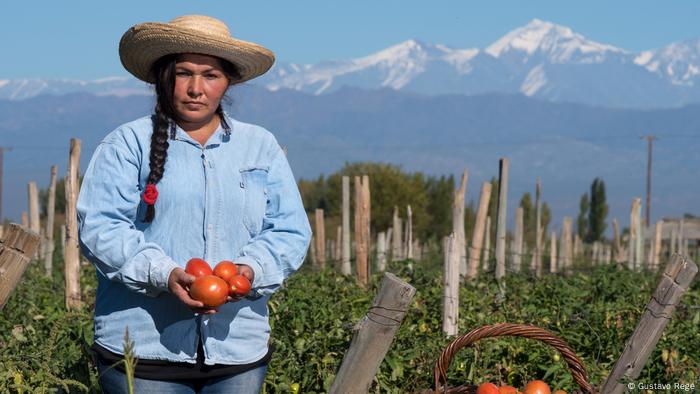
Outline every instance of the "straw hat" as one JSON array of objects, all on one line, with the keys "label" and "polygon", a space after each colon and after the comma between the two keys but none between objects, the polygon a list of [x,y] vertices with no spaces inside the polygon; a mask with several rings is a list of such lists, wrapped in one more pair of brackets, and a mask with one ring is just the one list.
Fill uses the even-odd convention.
[{"label": "straw hat", "polygon": [[275,60],[274,55],[271,51],[257,44],[232,38],[226,25],[221,21],[212,17],[197,15],[187,15],[178,17],[167,23],[159,23],[153,22],[138,24],[132,27],[122,36],[119,47],[120,58],[124,67],[137,78],[150,83],[155,83],[155,76],[151,73],[151,68],[155,61],[165,55],[184,53],[194,53],[214,56],[228,61],[237,66],[241,73],[242,79],[231,82],[239,83],[252,79],[263,74],[270,69]]}]

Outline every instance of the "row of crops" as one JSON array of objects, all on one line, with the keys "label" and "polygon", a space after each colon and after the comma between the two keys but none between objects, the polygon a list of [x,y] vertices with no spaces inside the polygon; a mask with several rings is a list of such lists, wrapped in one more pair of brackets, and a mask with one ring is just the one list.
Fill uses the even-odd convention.
[{"label": "row of crops", "polygon": [[[622,351],[657,283],[658,275],[645,272],[633,272],[612,265],[582,269],[570,276],[553,275],[536,280],[522,273],[507,276],[507,299],[499,298],[498,284],[485,279],[460,288],[459,332],[497,322],[530,323],[552,331],[570,343],[585,364],[593,385],[602,383]],[[84,265],[81,280],[85,308],[77,312],[65,312],[61,264],[57,264],[52,278],[46,278],[38,264],[32,264],[0,314],[0,392],[98,392],[96,371],[89,348],[92,343],[92,321],[91,310],[95,289],[94,268]],[[376,292],[380,274],[372,274],[369,289],[358,287],[353,279],[331,271],[313,272],[306,267],[289,279],[287,286],[272,298],[270,305],[275,351],[264,388],[265,392],[327,392],[351,340],[353,325],[364,316]],[[375,379],[372,392],[406,393],[431,387],[433,366],[438,355],[450,340],[442,334],[442,262],[436,258],[413,264],[414,270],[409,273],[404,262],[395,262],[388,268],[418,289],[412,305]],[[556,387],[570,391],[576,387],[564,362],[553,349],[536,341],[514,338],[482,340],[476,347],[463,350],[453,360],[448,377],[450,385],[488,381],[504,383],[519,387],[531,379],[544,379]],[[638,381],[652,383],[697,383],[700,376],[700,286],[696,280],[682,300]]]}]

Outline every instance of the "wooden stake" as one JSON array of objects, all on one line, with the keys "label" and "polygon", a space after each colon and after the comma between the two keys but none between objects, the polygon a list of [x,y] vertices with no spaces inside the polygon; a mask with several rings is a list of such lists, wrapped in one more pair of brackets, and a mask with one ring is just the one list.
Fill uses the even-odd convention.
[{"label": "wooden stake", "polygon": [[621,243],[620,238],[619,225],[618,221],[615,217],[612,222],[613,230],[613,247],[614,251],[613,252],[616,264],[621,264],[623,260],[621,254],[622,250],[621,249]]},{"label": "wooden stake", "polygon": [[349,176],[342,176],[342,230],[343,234],[342,239],[342,256],[341,273],[344,275],[351,275],[351,265],[350,258],[351,260],[350,235],[350,196]]},{"label": "wooden stake", "polygon": [[484,254],[482,267],[482,271],[485,272],[489,270],[490,266],[490,255],[491,243],[490,239],[491,217],[487,215],[486,221],[485,232],[484,230],[485,235],[484,250],[483,249]]},{"label": "wooden stake", "polygon": [[535,249],[531,263],[531,272],[533,272],[539,277],[542,273],[542,260],[544,237],[542,226],[541,211],[542,211],[541,194],[541,181],[539,177],[536,180],[536,190],[535,194],[536,198],[535,208],[536,212],[536,234]]},{"label": "wooden stake", "polygon": [[365,222],[364,215],[365,204],[363,200],[364,195],[362,182],[360,176],[355,176],[355,232],[356,258],[356,268],[358,281],[361,286],[366,287],[368,280],[367,264],[368,258],[367,240],[365,239],[366,233],[364,226]]},{"label": "wooden stake", "polygon": [[505,276],[505,262],[506,240],[507,198],[509,163],[508,158],[501,158],[499,165],[499,196],[497,212],[496,245],[496,267],[495,276],[498,281],[502,280]]},{"label": "wooden stake", "polygon": [[392,229],[393,227],[392,244],[392,261],[397,261],[402,259],[401,253],[402,249],[402,222],[399,216],[398,209],[397,205],[394,207],[393,222]]},{"label": "wooden stake", "polygon": [[465,214],[464,205],[464,199],[468,178],[468,171],[466,168],[462,175],[459,187],[454,193],[452,204],[452,221],[453,227],[452,232],[454,235],[454,249],[458,254],[458,261],[459,275],[465,276],[467,274],[466,247],[465,248],[466,241],[464,225]]},{"label": "wooden stake", "polygon": [[44,264],[45,270],[45,276],[50,277],[52,273],[53,254],[55,248],[54,239],[54,227],[56,191],[57,173],[57,166],[53,165],[51,168],[50,177],[50,181],[48,193],[46,233],[46,251]]},{"label": "wooden stake", "polygon": [[31,232],[12,222],[3,233],[2,243],[0,241],[0,310],[2,310],[16,286],[21,280],[22,276],[39,246],[39,237],[38,233]]},{"label": "wooden stake", "polygon": [[386,269],[386,232],[379,232],[377,235],[377,270],[380,272],[384,272]]},{"label": "wooden stake", "polygon": [[634,332],[628,342],[621,356],[617,361],[611,373],[604,384],[601,393],[618,394],[627,391],[627,382],[634,382],[643,368],[659,340],[668,323],[671,319],[676,306],[698,272],[698,267],[691,261],[676,254],[666,268],[654,294],[651,299]]},{"label": "wooden stake", "polygon": [[325,232],[324,213],[324,209],[315,209],[315,229],[316,233],[315,236],[316,258],[318,265],[319,269],[323,270],[325,268],[326,258],[326,245]]},{"label": "wooden stake", "polygon": [[81,145],[81,140],[73,138],[70,144],[70,153],[68,165],[68,172],[65,179],[66,231],[66,243],[64,247],[65,293],[65,300],[66,308],[70,310],[77,309],[81,306],[80,277],[80,255],[78,243],[78,232],[76,204],[79,191],[78,177]]},{"label": "wooden stake", "polygon": [[29,226],[29,230],[33,231],[38,234],[40,233],[40,220],[39,203],[37,186],[35,182],[29,182],[28,186]]},{"label": "wooden stake", "polygon": [[512,259],[512,264],[514,272],[520,272],[521,268],[522,261],[523,247],[523,231],[524,209],[521,207],[517,207],[515,214],[515,229],[513,250]]},{"label": "wooden stake", "polygon": [[333,394],[344,394],[367,393],[379,367],[386,354],[417,290],[387,271],[382,280],[380,290],[367,314],[355,327],[352,341],[329,392]]},{"label": "wooden stake", "polygon": [[444,259],[443,282],[443,332],[448,336],[455,336],[458,332],[459,292],[459,278],[460,274],[459,269],[459,256],[458,243],[454,234],[444,238]]},{"label": "wooden stake", "polygon": [[628,258],[628,268],[631,270],[637,269],[636,264],[637,258],[636,254],[637,250],[636,245],[636,240],[638,236],[637,229],[638,229],[637,222],[638,218],[636,214],[637,210],[638,203],[638,199],[634,198],[632,204],[630,215],[630,230],[629,235]]},{"label": "wooden stake", "polygon": [[[412,217],[412,211],[410,203],[407,207],[407,219],[406,234],[407,232],[406,239],[407,257],[409,260],[413,260],[413,240]],[[412,269],[412,262],[408,262],[411,266],[410,269]]]},{"label": "wooden stake", "polygon": [[471,248],[469,255],[469,265],[467,274],[467,278],[472,280],[476,278],[478,274],[479,263],[481,255],[484,238],[488,207],[492,186],[490,182],[483,182],[482,184],[479,203],[472,237]]},{"label": "wooden stake", "polygon": [[636,209],[635,216],[636,214],[636,219],[635,223],[636,227],[635,250],[635,268],[641,270],[644,259],[644,246],[645,236],[643,231],[642,220],[642,202],[641,198],[637,198]]},{"label": "wooden stake", "polygon": [[556,232],[552,230],[550,242],[551,240],[550,262],[550,273],[556,273],[558,269],[557,264],[557,245]]}]

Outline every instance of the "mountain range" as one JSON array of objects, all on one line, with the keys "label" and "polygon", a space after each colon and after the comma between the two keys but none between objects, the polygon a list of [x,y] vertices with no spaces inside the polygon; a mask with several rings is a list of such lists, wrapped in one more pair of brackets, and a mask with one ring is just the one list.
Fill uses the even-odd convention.
[{"label": "mountain range", "polygon": [[[659,137],[654,146],[652,217],[677,216],[687,212],[696,212],[700,185],[693,180],[700,165],[698,131],[700,127],[700,105],[655,110],[611,109],[571,103],[554,103],[517,94],[429,95],[399,91],[388,88],[373,90],[346,87],[319,95],[283,88],[273,91],[252,84],[232,88],[229,110],[237,119],[261,125],[273,132],[288,152],[288,157],[296,176],[308,179],[336,171],[347,162],[368,161],[395,163],[407,171],[419,171],[430,175],[459,174],[466,167],[470,172],[467,200],[477,200],[481,182],[498,175],[498,158],[507,157],[510,161],[509,207],[513,208],[524,192],[533,192],[536,176],[543,180],[543,197],[552,208],[556,226],[564,215],[576,217],[580,195],[589,190],[592,180],[599,176],[605,181],[611,217],[618,217],[622,225],[627,225],[631,198],[644,196],[647,144],[639,137],[652,132]],[[82,140],[81,166],[84,170],[98,142],[118,125],[148,114],[153,106],[153,97],[144,95],[114,96],[97,96],[91,93],[75,93],[64,95],[43,95],[23,100],[0,100],[0,146],[13,148],[4,154],[4,215],[18,221],[21,210],[26,210],[27,182],[35,180],[42,189],[48,186],[50,165],[59,164],[59,175],[65,174],[70,137]]]},{"label": "mountain range", "polygon": [[[316,64],[299,64],[278,62],[271,71],[254,82],[271,90],[290,89],[317,95],[327,94],[347,86],[369,89],[391,88],[399,91],[431,95],[454,94],[475,95],[489,93],[519,94],[547,101],[579,103],[605,107],[646,109],[676,107],[700,102],[700,38],[672,43],[664,47],[635,53],[614,46],[593,41],[567,27],[536,19],[523,26],[512,30],[486,48],[458,49],[411,39],[361,58],[323,61]],[[110,77],[92,81],[24,79],[0,80],[0,99],[19,100],[43,94],[62,94],[81,91],[102,95],[150,94],[150,90],[142,83],[130,77]]]}]

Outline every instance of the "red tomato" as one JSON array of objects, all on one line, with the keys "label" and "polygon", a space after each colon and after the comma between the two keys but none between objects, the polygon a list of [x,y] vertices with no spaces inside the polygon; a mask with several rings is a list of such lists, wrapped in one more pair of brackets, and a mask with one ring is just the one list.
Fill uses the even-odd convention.
[{"label": "red tomato", "polygon": [[523,394],[551,394],[551,391],[548,385],[544,381],[540,380],[535,380],[528,383],[525,387]]},{"label": "red tomato", "polygon": [[499,393],[502,394],[518,394],[518,393],[517,389],[512,386],[506,385],[501,385],[499,388]]},{"label": "red tomato", "polygon": [[227,281],[233,276],[238,274],[238,269],[236,264],[231,261],[223,260],[216,265],[213,271],[213,274]]},{"label": "red tomato", "polygon": [[232,297],[242,297],[246,295],[250,292],[251,288],[251,284],[249,280],[245,276],[241,275],[235,275],[230,278],[228,282],[229,286],[229,292]]},{"label": "red tomato", "polygon": [[207,307],[213,308],[222,305],[227,301],[228,293],[228,284],[222,279],[213,275],[207,275],[196,278],[190,288],[190,298],[200,301]]},{"label": "red tomato", "polygon": [[202,259],[198,258],[192,258],[187,262],[185,270],[188,273],[196,277],[199,277],[213,274],[212,270],[208,263]]},{"label": "red tomato", "polygon": [[482,383],[477,389],[476,393],[479,394],[499,394],[499,388],[495,384],[488,382],[484,383]]}]

